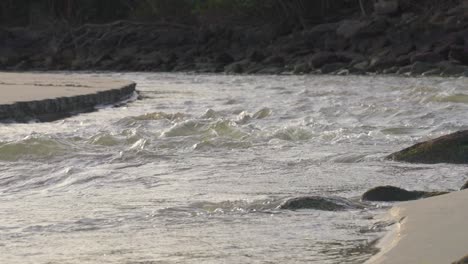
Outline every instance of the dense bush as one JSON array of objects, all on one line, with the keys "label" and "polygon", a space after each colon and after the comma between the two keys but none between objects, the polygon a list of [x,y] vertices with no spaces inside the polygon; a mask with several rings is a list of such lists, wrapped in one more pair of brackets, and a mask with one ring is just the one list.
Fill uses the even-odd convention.
[{"label": "dense bush", "polygon": [[[370,11],[375,0],[0,0],[0,25],[15,26],[38,25],[51,24],[57,22],[65,22],[71,24],[94,23],[102,23],[124,19],[142,21],[161,21],[192,24],[197,23],[207,24],[224,23],[244,23],[261,22],[286,24],[299,27],[303,27],[328,20],[332,20],[338,16],[342,16],[343,12]],[[439,1],[433,0],[400,0],[401,6],[410,11],[426,10],[431,7],[439,7],[442,3],[462,1],[458,0]]]}]

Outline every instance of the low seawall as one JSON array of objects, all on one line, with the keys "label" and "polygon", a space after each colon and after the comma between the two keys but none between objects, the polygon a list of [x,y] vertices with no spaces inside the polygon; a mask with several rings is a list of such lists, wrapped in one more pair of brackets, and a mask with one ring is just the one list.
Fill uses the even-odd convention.
[{"label": "low seawall", "polygon": [[93,111],[99,105],[114,104],[130,98],[134,95],[136,84],[132,82],[119,80],[92,77],[61,74],[2,73],[0,73],[0,90],[2,94],[0,98],[0,122],[7,122],[11,121],[20,122],[24,122],[35,120],[46,122],[68,117],[74,114]]}]

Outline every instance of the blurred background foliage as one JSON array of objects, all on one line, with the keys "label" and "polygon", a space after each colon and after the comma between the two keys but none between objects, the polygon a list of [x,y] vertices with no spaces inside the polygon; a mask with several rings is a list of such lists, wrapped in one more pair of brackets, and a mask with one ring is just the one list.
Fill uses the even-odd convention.
[{"label": "blurred background foliage", "polygon": [[[128,20],[150,22],[166,22],[196,25],[216,24],[221,23],[229,24],[256,23],[279,23],[303,28],[313,24],[331,21],[346,14],[352,14],[358,11],[362,13],[370,13],[375,0],[0,0],[0,26],[34,26],[47,24],[66,23],[73,25],[88,23],[106,23],[118,20]],[[438,4],[462,0],[400,0],[402,6],[409,11],[417,12],[431,7],[428,3]]]}]

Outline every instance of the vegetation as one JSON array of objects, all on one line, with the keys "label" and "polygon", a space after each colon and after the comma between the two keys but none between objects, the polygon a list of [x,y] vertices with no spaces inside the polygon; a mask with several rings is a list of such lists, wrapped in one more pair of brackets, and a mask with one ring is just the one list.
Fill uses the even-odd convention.
[{"label": "vegetation", "polygon": [[[156,21],[168,21],[180,23],[212,23],[222,21],[228,23],[255,22],[282,23],[302,27],[326,20],[331,20],[342,13],[360,10],[366,15],[366,10],[371,10],[374,0],[237,0],[1,0],[0,5],[0,21],[2,25],[14,26],[43,25],[48,23],[65,22],[71,24],[94,23],[101,23],[119,20]],[[418,2],[418,0],[400,0],[404,2]]]}]

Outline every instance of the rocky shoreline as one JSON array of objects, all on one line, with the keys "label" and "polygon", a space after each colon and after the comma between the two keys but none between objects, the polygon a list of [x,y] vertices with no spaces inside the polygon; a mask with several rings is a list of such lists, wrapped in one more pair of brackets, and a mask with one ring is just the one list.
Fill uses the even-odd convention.
[{"label": "rocky shoreline", "polygon": [[119,21],[108,24],[88,24],[78,27],[68,27],[61,25],[45,28],[0,28],[0,70],[13,71],[42,70],[83,70],[181,72],[244,74],[396,74],[412,76],[468,76],[468,17],[463,7],[452,7],[423,14],[401,13],[390,16],[374,16],[362,17],[358,15],[336,22],[315,25],[303,30],[292,30],[276,25],[250,26],[229,26],[217,25],[201,27],[164,23],[141,23],[126,21]]}]

